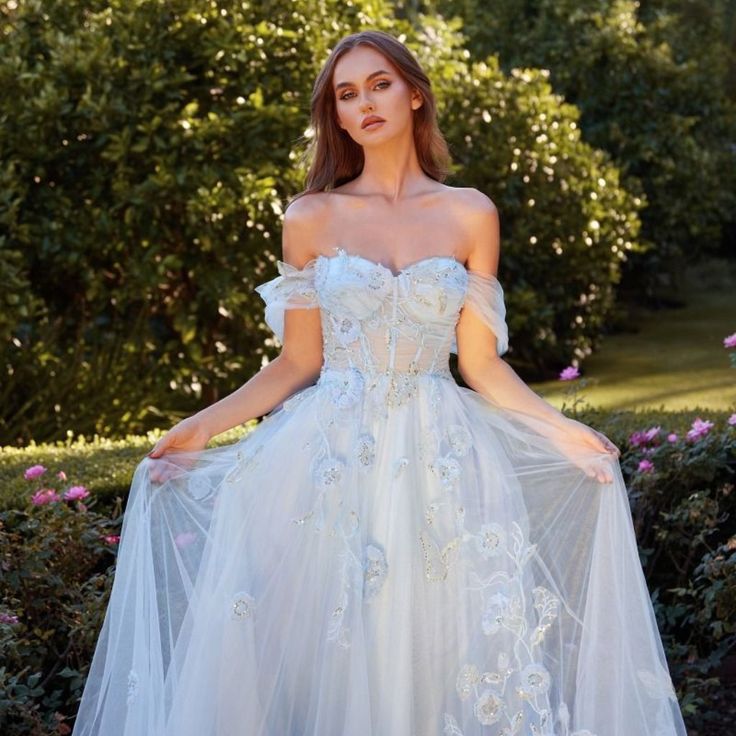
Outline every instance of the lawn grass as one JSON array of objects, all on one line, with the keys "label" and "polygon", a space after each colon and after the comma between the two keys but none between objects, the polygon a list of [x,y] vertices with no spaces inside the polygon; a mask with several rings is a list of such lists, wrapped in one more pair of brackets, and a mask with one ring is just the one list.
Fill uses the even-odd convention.
[{"label": "lawn grass", "polygon": [[[736,264],[713,259],[687,274],[685,290],[679,295],[687,306],[655,311],[643,310],[633,331],[604,337],[599,351],[580,365],[581,375],[592,382],[580,393],[592,406],[608,410],[655,410],[676,411],[685,409],[708,410],[736,410],[736,370],[730,366],[728,351],[723,348],[723,337],[736,332]],[[528,384],[538,393],[559,409],[566,399],[565,392],[570,383],[553,380]]]}]

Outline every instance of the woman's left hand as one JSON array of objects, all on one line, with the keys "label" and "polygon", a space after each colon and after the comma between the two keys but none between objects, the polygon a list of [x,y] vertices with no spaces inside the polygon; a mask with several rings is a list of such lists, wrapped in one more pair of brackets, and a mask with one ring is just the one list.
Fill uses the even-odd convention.
[{"label": "woman's left hand", "polygon": [[580,457],[580,447],[584,450],[589,449],[592,453],[603,453],[619,459],[621,453],[618,447],[605,435],[589,426],[567,417],[560,430],[562,434],[562,443],[570,449],[570,456],[589,476],[594,477],[600,482],[610,483],[613,479],[610,463],[603,459],[581,462]]}]

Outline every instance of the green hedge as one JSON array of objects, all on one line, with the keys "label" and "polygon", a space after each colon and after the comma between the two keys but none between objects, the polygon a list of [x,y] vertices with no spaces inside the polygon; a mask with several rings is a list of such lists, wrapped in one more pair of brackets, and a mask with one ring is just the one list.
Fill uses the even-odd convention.
[{"label": "green hedge", "polygon": [[532,3],[515,0],[435,0],[428,4],[449,16],[463,17],[467,48],[480,60],[490,53],[499,57],[502,70],[531,67],[549,70],[552,88],[581,110],[580,126],[588,143],[608,152],[622,173],[622,186],[640,196],[647,205],[641,213],[643,250],[632,254],[623,267],[622,284],[629,298],[664,303],[675,301],[685,266],[705,254],[731,254],[736,230],[736,101],[733,84],[736,53],[733,42],[734,10],[733,0],[662,0],[602,2],[598,0],[536,0]]},{"label": "green hedge", "polygon": [[4,278],[0,314],[0,444],[13,445],[64,438],[68,432],[119,438],[167,425],[235,390],[277,351],[263,322],[262,302],[252,288],[275,274],[284,201],[301,188],[311,85],[330,48],[340,37],[361,28],[380,28],[405,38],[435,82],[442,122],[459,166],[450,183],[477,186],[498,202],[502,219],[502,280],[507,290],[513,342],[507,358],[526,373],[557,369],[590,353],[613,310],[614,292],[624,252],[637,250],[638,202],[620,186],[618,172],[607,158],[581,139],[577,111],[553,94],[542,71],[503,75],[494,59],[471,62],[459,26],[436,16],[418,16],[412,23],[395,17],[393,4],[382,0],[257,2],[206,5],[188,0],[27,0],[6,12],[0,46],[0,269]]}]

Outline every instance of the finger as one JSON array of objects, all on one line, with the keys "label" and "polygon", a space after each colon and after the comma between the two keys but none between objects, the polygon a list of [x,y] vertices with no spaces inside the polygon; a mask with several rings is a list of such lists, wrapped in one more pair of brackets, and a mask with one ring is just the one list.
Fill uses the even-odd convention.
[{"label": "finger", "polygon": [[152,483],[164,483],[167,479],[167,475],[165,463],[155,458],[154,458],[149,467],[149,477]]},{"label": "finger", "polygon": [[166,451],[170,449],[171,444],[171,440],[167,438],[163,438],[155,444],[153,449],[150,453],[152,457],[158,458],[162,456]]}]

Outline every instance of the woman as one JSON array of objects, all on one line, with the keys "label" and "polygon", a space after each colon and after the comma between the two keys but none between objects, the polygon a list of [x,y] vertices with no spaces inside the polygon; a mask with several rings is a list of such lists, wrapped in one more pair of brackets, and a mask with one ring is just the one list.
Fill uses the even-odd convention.
[{"label": "woman", "polygon": [[[136,469],[126,512],[113,591],[73,734],[190,734],[200,736],[480,736],[503,734],[573,736],[673,736],[685,733],[640,563],[616,447],[602,434],[561,414],[529,389],[501,357],[508,343],[502,287],[498,281],[499,219],[493,202],[477,190],[446,187],[447,149],[438,130],[430,83],[409,51],[390,35],[372,31],[349,35],[334,47],[313,92],[314,157],[305,192],[286,208],[279,276],[256,288],[266,303],[266,320],[283,344],[282,352],[239,390],[171,428]],[[253,417],[267,415],[259,427],[234,445],[205,449],[209,438]],[[447,367],[451,351],[468,388],[457,385]]]}]

